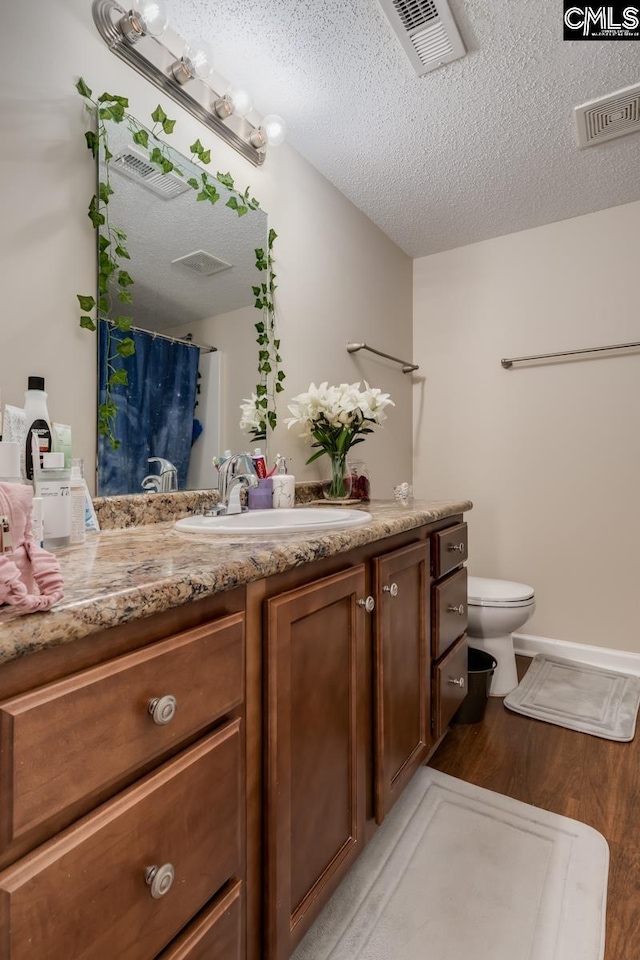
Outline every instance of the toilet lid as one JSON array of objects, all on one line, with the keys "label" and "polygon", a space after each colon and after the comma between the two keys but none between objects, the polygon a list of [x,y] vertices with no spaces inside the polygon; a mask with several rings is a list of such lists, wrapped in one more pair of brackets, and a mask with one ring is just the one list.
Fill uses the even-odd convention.
[{"label": "toilet lid", "polygon": [[534,590],[531,586],[518,582],[469,576],[468,581],[468,603],[484,604],[488,605],[493,602],[497,603],[520,602],[534,598]]}]

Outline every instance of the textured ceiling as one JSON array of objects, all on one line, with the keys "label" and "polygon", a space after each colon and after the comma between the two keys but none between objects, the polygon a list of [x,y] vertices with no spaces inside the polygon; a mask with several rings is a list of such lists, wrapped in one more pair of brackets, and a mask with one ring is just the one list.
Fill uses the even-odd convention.
[{"label": "textured ceiling", "polygon": [[376,0],[228,0],[219,4],[206,0],[171,0],[170,24],[183,38],[208,38],[216,54],[216,70],[231,81],[242,82],[251,90],[258,114],[277,112],[287,120],[289,142],[408,253],[416,257],[640,199],[640,134],[632,135],[582,151],[576,148],[572,107],[640,81],[640,41],[563,42],[561,0],[449,0],[469,55],[422,78],[417,77]]}]

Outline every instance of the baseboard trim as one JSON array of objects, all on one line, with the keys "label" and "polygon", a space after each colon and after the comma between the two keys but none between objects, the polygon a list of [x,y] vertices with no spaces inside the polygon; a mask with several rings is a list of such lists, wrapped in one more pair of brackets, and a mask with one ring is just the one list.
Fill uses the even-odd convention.
[{"label": "baseboard trim", "polygon": [[640,675],[640,654],[616,649],[612,649],[531,635],[515,633],[514,638],[514,648],[516,653],[528,657],[533,657],[539,653],[602,667],[633,675]]}]

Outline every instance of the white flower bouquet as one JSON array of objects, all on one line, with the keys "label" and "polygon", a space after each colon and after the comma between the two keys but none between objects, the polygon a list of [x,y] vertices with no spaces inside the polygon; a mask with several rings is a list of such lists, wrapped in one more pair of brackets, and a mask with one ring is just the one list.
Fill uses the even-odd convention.
[{"label": "white flower bouquet", "polygon": [[332,478],[329,496],[338,500],[345,495],[344,479],[347,452],[356,444],[364,441],[376,425],[380,425],[386,418],[385,408],[394,405],[389,395],[376,388],[370,387],[365,381],[363,390],[360,383],[329,386],[327,381],[317,387],[312,382],[307,392],[294,397],[287,409],[294,415],[286,420],[288,428],[299,424],[303,429],[301,436],[313,440],[311,448],[317,448],[307,461],[307,465],[326,453],[332,460]]}]

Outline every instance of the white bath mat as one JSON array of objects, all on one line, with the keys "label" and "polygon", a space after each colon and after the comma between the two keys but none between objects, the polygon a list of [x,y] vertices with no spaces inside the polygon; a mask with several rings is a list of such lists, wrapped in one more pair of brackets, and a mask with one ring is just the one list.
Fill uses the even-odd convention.
[{"label": "white bath mat", "polygon": [[504,698],[504,705],[513,711],[544,721],[611,740],[631,741],[634,736],[640,700],[640,678],[602,668],[539,654],[535,657],[519,686]]},{"label": "white bath mat", "polygon": [[291,960],[602,960],[604,953],[604,927],[609,851],[605,839],[591,827],[422,767],[295,952]]}]

